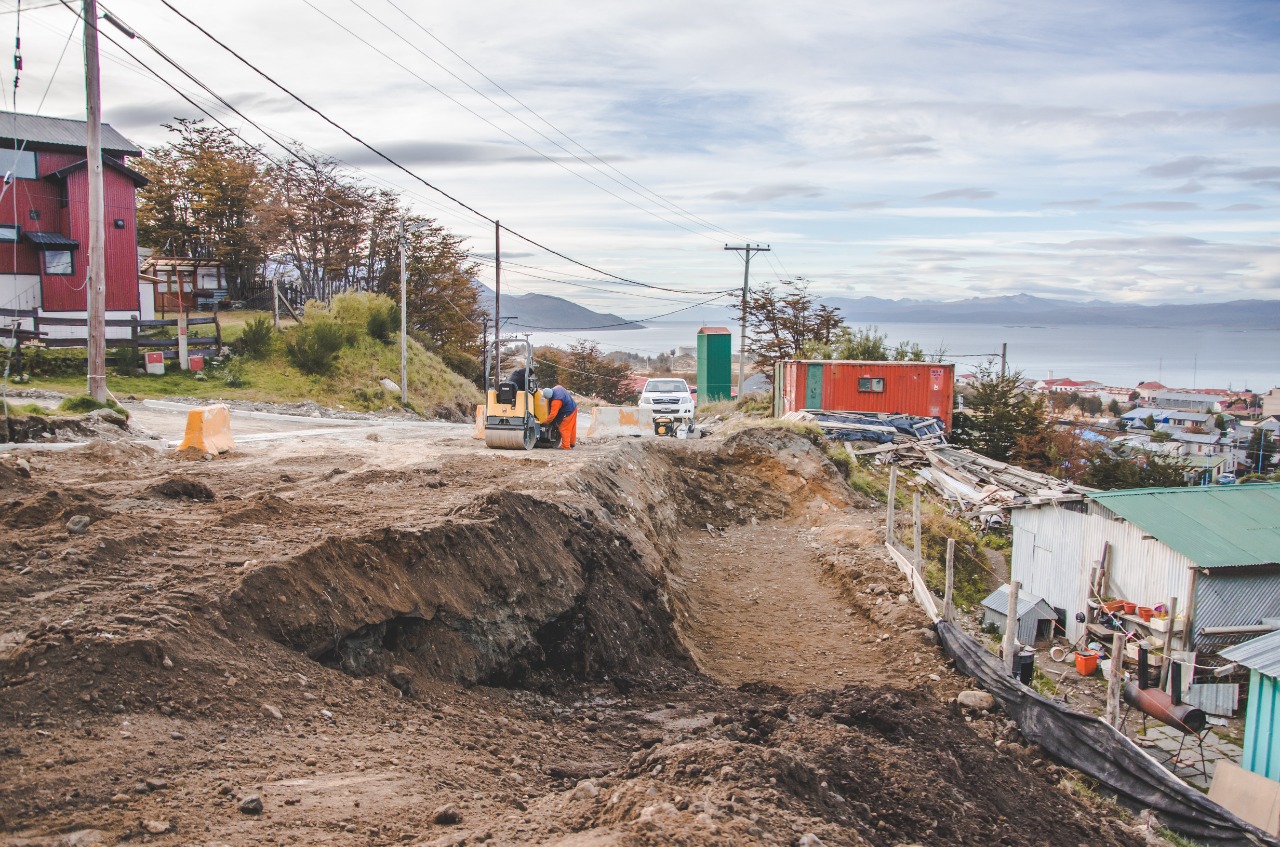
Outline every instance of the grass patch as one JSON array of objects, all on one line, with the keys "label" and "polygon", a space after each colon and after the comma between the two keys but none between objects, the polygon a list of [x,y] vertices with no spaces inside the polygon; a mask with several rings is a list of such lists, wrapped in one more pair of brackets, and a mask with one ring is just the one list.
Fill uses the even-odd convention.
[{"label": "grass patch", "polygon": [[957,607],[974,608],[989,594],[990,570],[978,536],[967,523],[936,512],[931,504],[927,513],[922,515],[921,537],[926,562],[925,575],[926,583],[932,591],[942,597],[945,590],[945,557],[948,538],[955,540],[954,601]]},{"label": "grass patch", "polygon": [[128,417],[128,412],[118,405],[115,401],[109,400],[100,403],[87,394],[84,394],[65,398],[57,408],[58,413],[70,415],[85,414],[104,408],[110,409],[121,416]]},{"label": "grass patch", "polygon": [[14,416],[22,416],[33,415],[47,417],[56,413],[38,404],[32,403],[18,404],[6,402],[4,406],[4,410],[7,415]]}]

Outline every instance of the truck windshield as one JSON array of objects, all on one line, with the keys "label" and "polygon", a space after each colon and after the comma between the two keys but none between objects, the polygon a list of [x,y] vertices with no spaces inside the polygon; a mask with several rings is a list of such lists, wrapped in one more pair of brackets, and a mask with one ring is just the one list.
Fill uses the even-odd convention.
[{"label": "truck windshield", "polygon": [[688,391],[686,383],[682,380],[650,380],[646,385],[644,391],[647,393],[684,393]]}]

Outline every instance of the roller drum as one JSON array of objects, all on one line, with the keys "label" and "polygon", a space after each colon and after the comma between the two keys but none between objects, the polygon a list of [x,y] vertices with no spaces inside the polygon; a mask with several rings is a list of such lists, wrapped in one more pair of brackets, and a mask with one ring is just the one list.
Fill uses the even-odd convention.
[{"label": "roller drum", "polygon": [[524,450],[530,450],[534,447],[535,435],[532,428],[516,429],[503,429],[485,428],[485,441],[487,447],[497,449]]}]

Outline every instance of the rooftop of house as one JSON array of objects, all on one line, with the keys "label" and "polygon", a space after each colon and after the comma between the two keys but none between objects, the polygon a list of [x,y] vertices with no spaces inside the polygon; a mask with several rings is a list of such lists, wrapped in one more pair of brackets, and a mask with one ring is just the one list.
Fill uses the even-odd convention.
[{"label": "rooftop of house", "polygon": [[1222,658],[1272,677],[1280,677],[1280,629],[1234,646],[1220,652]]},{"label": "rooftop of house", "polygon": [[[25,142],[30,146],[43,146],[82,151],[86,149],[86,121],[0,111],[0,147],[15,148]],[[101,129],[101,142],[103,150],[107,152],[135,156],[141,155],[141,150],[108,124],[103,123]]]},{"label": "rooftop of house", "polygon": [[1157,393],[1154,398],[1158,401],[1163,400],[1176,400],[1215,403],[1220,401],[1222,395],[1194,392],[1166,391]]},{"label": "rooftop of house", "polygon": [[1202,567],[1239,566],[1280,563],[1280,483],[1258,483],[1245,485],[1137,489],[1088,493],[1087,497]]}]

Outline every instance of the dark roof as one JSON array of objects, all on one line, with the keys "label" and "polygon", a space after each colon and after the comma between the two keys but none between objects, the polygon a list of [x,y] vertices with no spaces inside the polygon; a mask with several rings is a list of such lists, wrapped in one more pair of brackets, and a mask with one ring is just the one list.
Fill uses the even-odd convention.
[{"label": "dark roof", "polygon": [[[104,165],[120,172],[128,177],[139,187],[147,185],[150,181],[139,172],[108,156],[104,155],[103,160]],[[45,176],[45,179],[65,180],[69,174],[87,166],[87,158],[66,166]]]},{"label": "dark roof", "polygon": [[[86,121],[0,111],[0,147],[16,147],[23,142],[36,145],[78,149],[82,151],[86,149]],[[141,150],[108,124],[102,124],[101,143],[104,150],[125,155],[141,155]]]},{"label": "dark roof", "polygon": [[23,235],[25,239],[41,248],[66,249],[77,249],[79,245],[77,241],[59,233],[51,232],[42,232],[24,231]]}]

